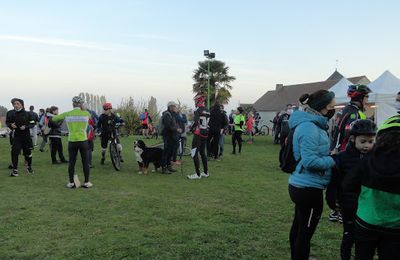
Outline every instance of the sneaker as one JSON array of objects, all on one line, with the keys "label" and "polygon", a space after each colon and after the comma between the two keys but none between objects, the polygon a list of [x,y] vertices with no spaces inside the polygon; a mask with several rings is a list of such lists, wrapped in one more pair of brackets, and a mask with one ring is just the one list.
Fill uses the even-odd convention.
[{"label": "sneaker", "polygon": [[27,169],[26,167],[28,174],[34,174],[34,171],[31,166],[27,166]]},{"label": "sneaker", "polygon": [[66,187],[72,189],[72,188],[76,188],[75,183],[71,182],[73,183],[67,183]]},{"label": "sneaker", "polygon": [[12,170],[13,169],[13,165],[10,164],[8,167],[8,169]]},{"label": "sneaker", "polygon": [[41,152],[45,152],[45,150],[41,148],[38,150]]},{"label": "sneaker", "polygon": [[202,172],[200,176],[201,177],[209,178],[208,177],[210,176],[209,173]]},{"label": "sneaker", "polygon": [[189,175],[186,177],[191,180],[201,179],[202,176],[200,175],[201,176],[197,175],[197,173],[193,173],[195,174]]},{"label": "sneaker", "polygon": [[335,222],[338,221],[338,211],[334,210],[331,210],[329,215],[328,217],[329,221]]},{"label": "sneaker", "polygon": [[120,162],[122,162],[123,164],[124,161],[122,157],[120,157]]},{"label": "sneaker", "polygon": [[337,221],[338,219],[339,223],[343,223],[343,220],[341,212],[338,212],[337,217]]},{"label": "sneaker", "polygon": [[77,189],[78,188],[82,185],[81,184],[80,181],[78,177],[79,176],[75,174],[74,177],[74,183]]},{"label": "sneaker", "polygon": [[102,158],[101,161],[101,165],[104,165],[105,159],[106,158]]},{"label": "sneaker", "polygon": [[93,187],[93,184],[89,182],[85,182],[82,186],[84,188],[89,188]]},{"label": "sneaker", "polygon": [[13,170],[10,175],[10,177],[18,177],[19,175],[18,176],[18,171],[17,170]]}]

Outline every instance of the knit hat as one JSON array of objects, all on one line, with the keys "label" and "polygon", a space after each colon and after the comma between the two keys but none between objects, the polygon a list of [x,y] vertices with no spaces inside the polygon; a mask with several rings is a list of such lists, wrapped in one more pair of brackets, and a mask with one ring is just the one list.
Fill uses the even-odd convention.
[{"label": "knit hat", "polygon": [[319,111],[326,107],[335,97],[335,96],[334,92],[330,91],[331,92],[325,91],[327,92],[323,94],[321,93],[323,95],[313,95],[316,93],[309,95],[307,103],[311,108],[317,111]]}]

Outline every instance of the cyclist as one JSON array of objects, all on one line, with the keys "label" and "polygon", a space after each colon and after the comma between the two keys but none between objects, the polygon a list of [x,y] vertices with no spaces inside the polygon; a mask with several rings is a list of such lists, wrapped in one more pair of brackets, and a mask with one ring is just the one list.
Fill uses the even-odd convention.
[{"label": "cyclist", "polygon": [[242,134],[244,131],[245,126],[245,122],[246,122],[244,114],[244,110],[242,107],[238,107],[234,119],[234,132],[232,136],[232,143],[233,149],[232,154],[236,154],[236,143],[238,143],[239,149],[239,154],[241,154],[242,144]]},{"label": "cyclist", "polygon": [[[102,158],[101,159],[101,164],[103,165],[105,160],[105,156],[108,144],[108,142],[110,139],[112,134],[113,134],[117,141],[118,145],[118,150],[120,154],[122,150],[122,146],[120,143],[117,133],[116,127],[118,127],[122,123],[120,117],[116,117],[118,116],[112,112],[112,104],[110,103],[105,103],[104,102],[103,107],[104,112],[100,115],[97,126],[98,131],[100,131],[101,135],[101,149],[102,147],[101,154]],[[123,162],[122,155],[121,157],[121,162]]]},{"label": "cyclist", "polygon": [[65,120],[67,124],[69,132],[68,138],[68,142],[69,164],[68,168],[69,176],[69,183],[67,184],[67,188],[77,188],[81,186],[77,178],[74,181],[75,173],[75,165],[77,158],[78,151],[80,152],[82,163],[85,181],[82,187],[86,188],[90,188],[94,185],[89,182],[89,176],[90,172],[88,156],[89,146],[88,142],[87,133],[88,121],[90,117],[90,113],[83,109],[84,104],[84,100],[80,96],[75,96],[72,100],[73,110],[56,115],[49,120],[56,123],[60,121]]},{"label": "cyclist", "polygon": [[339,152],[345,149],[348,142],[351,123],[356,120],[361,119],[366,119],[365,110],[369,95],[372,92],[370,88],[365,85],[355,84],[357,85],[350,85],[348,88],[347,94],[351,99],[349,104],[342,110],[341,115],[337,117],[336,121],[337,129],[335,130],[334,137],[332,146],[332,150]]},{"label": "cyclist", "polygon": [[10,101],[15,109],[7,112],[6,117],[6,124],[12,131],[10,135],[10,142],[12,146],[11,156],[12,162],[12,171],[10,175],[12,177],[18,177],[18,157],[22,148],[23,154],[27,163],[27,170],[29,174],[33,174],[34,172],[32,168],[32,153],[33,147],[32,140],[30,134],[30,130],[35,124],[35,120],[29,112],[25,111],[24,106],[24,102],[22,99],[14,98]]},{"label": "cyclist", "polygon": [[[192,149],[191,154],[194,161],[195,173],[186,177],[191,180],[200,179],[203,177],[209,177],[207,162],[206,148],[209,131],[209,124],[210,114],[205,107],[205,98],[203,94],[197,94],[194,99],[196,107],[196,109],[194,112],[194,116],[193,123],[191,127],[191,130],[194,134],[192,142]],[[200,173],[200,167],[198,155],[200,153],[201,158],[203,166],[203,171],[204,172]]]}]

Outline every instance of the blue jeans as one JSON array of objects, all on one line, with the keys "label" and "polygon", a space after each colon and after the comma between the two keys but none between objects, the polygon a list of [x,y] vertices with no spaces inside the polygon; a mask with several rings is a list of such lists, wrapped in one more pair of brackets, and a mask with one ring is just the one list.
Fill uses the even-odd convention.
[{"label": "blue jeans", "polygon": [[224,151],[224,138],[225,134],[223,132],[221,135],[220,133],[219,142],[219,156],[222,156]]}]

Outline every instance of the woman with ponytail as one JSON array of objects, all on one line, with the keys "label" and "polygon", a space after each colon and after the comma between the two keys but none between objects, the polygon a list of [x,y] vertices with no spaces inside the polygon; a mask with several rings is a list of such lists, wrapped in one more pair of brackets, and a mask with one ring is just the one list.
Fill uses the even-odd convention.
[{"label": "woman with ponytail", "polygon": [[319,90],[311,94],[305,94],[300,97],[299,101],[304,107],[304,111],[295,111],[289,119],[289,128],[295,129],[293,137],[293,154],[295,159],[298,163],[296,168],[289,178],[289,194],[291,199],[295,205],[295,214],[290,233],[291,259],[308,259],[310,251],[310,242],[318,224],[323,208],[323,191],[327,186],[330,181],[331,175],[331,169],[336,164],[330,155],[330,143],[327,131],[327,126],[328,120],[335,114],[335,93],[324,90]]}]

